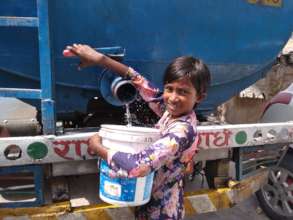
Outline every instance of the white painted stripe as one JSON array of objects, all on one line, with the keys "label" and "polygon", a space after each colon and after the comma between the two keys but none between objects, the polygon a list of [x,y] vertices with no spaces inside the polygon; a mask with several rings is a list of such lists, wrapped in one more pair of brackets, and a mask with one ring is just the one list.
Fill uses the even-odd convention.
[{"label": "white painted stripe", "polygon": [[188,197],[188,199],[192,205],[192,206],[196,211],[198,213],[203,213],[217,211],[216,207],[214,205],[211,201],[208,195],[206,194],[204,195],[197,195]]},{"label": "white painted stripe", "polygon": [[112,220],[130,220],[134,219],[134,216],[130,209],[126,207],[122,208],[115,208],[111,209],[109,208],[105,209],[107,214],[111,217]]},{"label": "white painted stripe", "polygon": [[[66,215],[60,215],[56,218],[59,220],[89,220],[81,213],[66,213]],[[39,218],[42,219],[42,217]]]},{"label": "white painted stripe", "polygon": [[144,191],[147,177],[142,177],[144,178],[137,178],[136,187],[135,197],[134,201],[136,202],[140,202],[143,201]]},{"label": "white painted stripe", "polygon": [[233,190],[230,190],[225,192],[227,196],[231,202],[231,203],[235,203],[234,198],[235,197],[234,194],[235,194]]}]

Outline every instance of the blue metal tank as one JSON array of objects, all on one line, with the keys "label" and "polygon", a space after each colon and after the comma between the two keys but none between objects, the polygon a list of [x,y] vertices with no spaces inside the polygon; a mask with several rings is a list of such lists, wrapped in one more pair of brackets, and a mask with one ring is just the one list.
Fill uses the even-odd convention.
[{"label": "blue metal tank", "polygon": [[[198,107],[201,112],[208,112],[260,78],[272,64],[275,58],[288,39],[293,29],[293,4],[292,0],[268,0],[259,2],[255,0],[227,0],[223,1],[207,0],[125,0],[121,1],[113,0],[50,0],[49,15],[50,21],[51,50],[53,57],[53,62],[56,86],[56,105],[58,114],[75,111],[85,111],[88,98],[99,95],[98,88],[102,70],[91,68],[77,71],[78,59],[62,57],[62,51],[66,45],[80,42],[96,47],[108,47],[119,46],[125,49],[126,53],[123,62],[133,67],[155,83],[161,87],[162,75],[167,64],[176,57],[183,55],[191,55],[199,57],[207,63],[212,73],[212,86],[209,91],[207,99]],[[37,30],[33,28],[21,27],[0,27],[0,87],[31,88],[39,88],[39,71]],[[0,16],[36,16],[36,0],[1,0],[0,11]]]}]

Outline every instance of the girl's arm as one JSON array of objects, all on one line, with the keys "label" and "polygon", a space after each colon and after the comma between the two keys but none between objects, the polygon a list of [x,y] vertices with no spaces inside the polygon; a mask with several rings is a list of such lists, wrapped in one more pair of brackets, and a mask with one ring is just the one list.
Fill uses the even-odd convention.
[{"label": "girl's arm", "polygon": [[136,154],[125,153],[121,152],[113,152],[107,158],[110,163],[114,163],[118,168],[128,171],[129,177],[134,177],[143,176],[147,175],[151,170],[156,170],[171,161],[178,159],[182,156],[183,151],[187,149],[191,144],[195,135],[193,128],[187,123],[181,123],[170,130],[170,132],[144,150]]},{"label": "girl's arm", "polygon": [[[192,150],[192,156],[194,156],[193,148],[197,142],[196,140],[190,148],[190,145],[193,141],[193,137],[196,137],[196,134],[194,130],[190,125],[186,124],[182,124],[170,130],[170,132],[154,143],[143,151],[139,153],[135,154],[126,153],[117,151],[109,150],[102,145],[101,137],[97,134],[93,135],[89,140],[89,148],[91,152],[96,154],[106,161],[113,169],[113,177],[117,177],[121,174],[115,173],[115,171],[124,170],[124,177],[138,177],[145,176],[152,170],[156,170],[170,161],[180,158],[180,162],[185,164],[192,159],[188,155]],[[188,158],[183,159],[186,155]]]},{"label": "girl's arm", "polygon": [[136,88],[139,92],[140,96],[144,99],[143,100],[147,102],[149,106],[152,110],[154,112],[160,117],[163,115],[165,109],[164,108],[163,100],[161,96],[160,98],[160,90],[154,86],[146,79],[141,75],[140,74],[136,74],[134,73],[132,78],[132,82]]},{"label": "girl's arm", "polygon": [[155,100],[160,92],[159,89],[151,85],[151,83],[138,73],[131,68],[127,66],[122,63],[118,62],[107,56],[103,54],[98,52],[89,46],[81,44],[74,44],[71,46],[67,46],[63,52],[64,56],[78,56],[81,62],[80,63],[79,68],[82,68],[97,65],[106,68],[123,77],[128,77],[130,78],[144,100],[149,103],[150,108],[160,117],[163,113],[163,109],[161,100]]},{"label": "girl's arm", "polygon": [[100,134],[96,134],[89,138],[89,148],[91,152],[96,154],[100,156],[103,159],[107,161],[108,159],[108,151],[102,144],[102,138],[98,135]]},{"label": "girl's arm", "polygon": [[88,45],[78,44],[74,44],[71,46],[67,46],[65,50],[63,52],[64,56],[73,56],[71,55],[65,55],[70,53],[70,52],[74,55],[79,57],[81,62],[80,63],[79,67],[82,68],[97,65],[108,69],[118,74],[123,77],[130,76],[131,76],[131,71],[129,71],[129,67],[121,63],[116,61],[109,57],[103,54],[98,52],[89,46]]}]

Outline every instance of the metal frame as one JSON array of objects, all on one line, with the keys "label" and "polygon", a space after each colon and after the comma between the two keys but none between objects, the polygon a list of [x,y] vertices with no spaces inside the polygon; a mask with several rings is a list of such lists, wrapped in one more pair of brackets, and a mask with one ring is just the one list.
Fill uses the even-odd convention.
[{"label": "metal frame", "polygon": [[26,173],[33,173],[34,177],[34,181],[35,197],[36,197],[35,201],[26,201],[20,202],[22,201],[16,202],[0,203],[0,208],[9,208],[26,207],[39,206],[44,204],[43,183],[43,178],[44,178],[43,174],[43,170],[42,166],[36,165],[25,165],[27,166],[22,166],[8,167],[0,168],[0,176],[3,175],[9,174]]},{"label": "metal frame", "polygon": [[[236,179],[239,181],[256,174],[258,172],[260,172],[265,168],[271,167],[277,165],[285,151],[282,145],[285,146],[289,143],[285,143],[283,144],[271,144],[255,146],[251,146],[239,148],[234,149],[233,153],[236,164]],[[253,164],[246,165],[250,163]]]},{"label": "metal frame", "polygon": [[42,122],[43,128],[43,134],[55,134],[55,121],[56,117],[55,106],[55,96],[54,92],[55,88],[55,83],[53,69],[50,46],[50,34],[49,13],[49,9],[48,0],[37,0],[37,13],[38,17],[8,17],[6,16],[0,17],[0,26],[13,27],[38,27],[39,53],[39,59],[40,73],[41,89],[31,89],[9,88],[0,88],[0,96],[5,97],[10,97],[30,99],[40,99],[41,101]]},{"label": "metal frame", "polygon": [[40,68],[41,90],[41,102],[43,130],[43,134],[51,134],[55,133],[55,122],[56,114],[55,112],[54,87],[55,84],[53,71],[52,67],[52,63],[50,45],[50,36],[48,0],[37,0],[38,15],[39,21],[39,29],[38,33],[39,37],[39,58]]}]

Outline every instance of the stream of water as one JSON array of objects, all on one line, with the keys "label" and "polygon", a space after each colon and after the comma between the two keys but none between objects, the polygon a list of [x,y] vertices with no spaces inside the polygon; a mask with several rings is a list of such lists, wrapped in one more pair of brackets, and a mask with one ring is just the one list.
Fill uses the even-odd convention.
[{"label": "stream of water", "polygon": [[127,104],[125,105],[126,111],[125,115],[127,124],[125,125],[129,127],[132,126],[132,120],[130,111],[129,104]]}]

